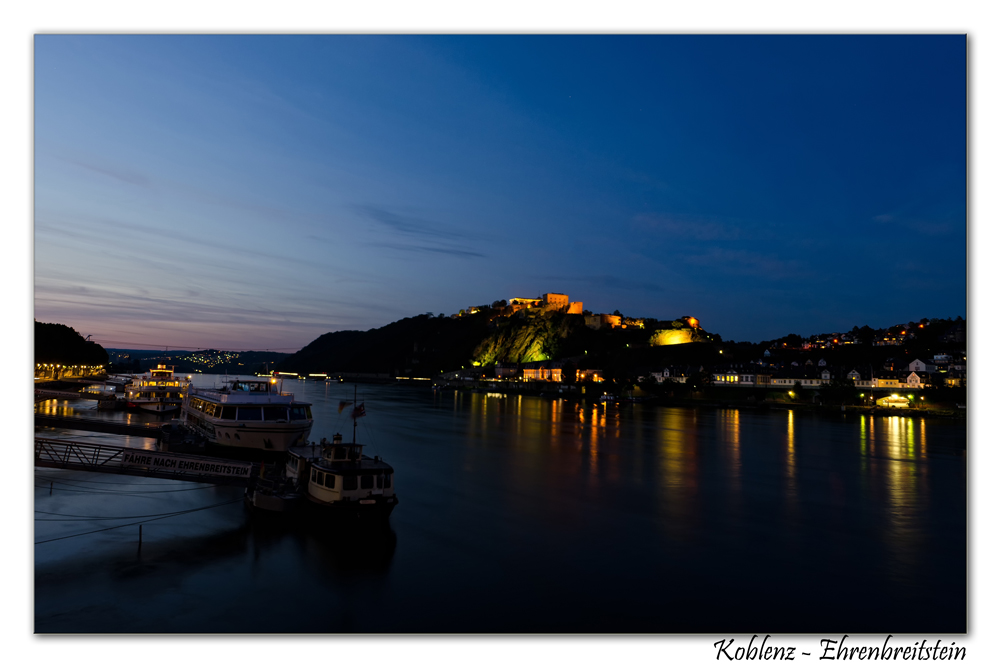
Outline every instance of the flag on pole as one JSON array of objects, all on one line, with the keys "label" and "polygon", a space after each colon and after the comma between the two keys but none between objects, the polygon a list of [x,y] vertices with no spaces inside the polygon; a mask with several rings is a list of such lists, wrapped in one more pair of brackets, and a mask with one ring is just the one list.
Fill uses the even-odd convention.
[{"label": "flag on pole", "polygon": [[356,419],[360,417],[365,417],[365,412],[364,403],[362,402],[355,407],[351,414],[352,419]]},{"label": "flag on pole", "polygon": [[342,412],[344,408],[352,403],[351,401],[340,401],[338,409],[338,414]]}]

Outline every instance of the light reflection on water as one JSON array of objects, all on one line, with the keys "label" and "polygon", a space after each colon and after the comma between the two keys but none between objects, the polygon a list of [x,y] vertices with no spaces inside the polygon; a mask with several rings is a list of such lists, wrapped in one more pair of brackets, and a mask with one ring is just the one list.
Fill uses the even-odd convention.
[{"label": "light reflection on water", "polygon": [[[105,421],[113,421],[137,425],[155,422],[155,418],[148,414],[113,411],[97,411],[96,401],[85,399],[50,399],[36,404],[36,413],[43,416],[74,417]],[[105,443],[125,447],[152,450],[156,448],[156,439],[129,435],[117,435],[81,430],[56,427],[36,427],[36,435],[39,437],[73,441],[84,443],[99,444]]]},{"label": "light reflection on water", "polygon": [[698,499],[697,488],[699,476],[695,430],[686,419],[686,411],[678,409],[664,409],[659,412],[662,443],[660,459],[663,468],[661,510],[666,520],[660,523],[669,538],[682,542],[688,542],[694,538],[695,523],[691,520],[698,514]]},{"label": "light reflection on water", "polygon": [[[391,517],[393,547],[362,578],[332,561],[356,550],[319,547],[293,531],[271,530],[263,535],[235,505],[175,523],[176,550],[189,545],[201,563],[161,592],[153,577],[171,561],[166,557],[139,580],[150,589],[150,601],[132,601],[133,616],[167,629],[184,630],[193,619],[233,632],[223,610],[238,609],[247,581],[263,586],[264,573],[285,572],[295,581],[272,604],[305,609],[302,631],[675,632],[745,631],[747,619],[779,631],[819,631],[827,621],[850,618],[852,631],[964,631],[965,497],[964,425],[914,418],[620,405],[545,397],[366,386],[357,389],[369,415],[359,422],[358,439],[394,466],[401,504]],[[338,413],[338,401],[354,397],[349,385],[286,381],[283,388],[313,403],[314,441],[338,431],[350,437],[349,409]],[[208,572],[234,599],[219,604],[214,622],[208,609],[174,617],[156,611],[156,601],[203,583]],[[73,582],[50,586],[48,565],[61,559],[44,555],[38,587],[40,617],[50,629],[83,618],[83,594],[77,607],[57,600]],[[99,555],[131,541],[111,531],[81,545]],[[835,582],[839,594],[816,605],[816,581]],[[197,541],[221,525],[234,532],[232,541]],[[330,603],[321,607],[309,602],[295,587],[311,588]],[[110,500],[91,499],[93,513],[113,511]],[[369,602],[360,589],[374,585],[379,593]],[[40,488],[35,509],[51,501]],[[870,600],[862,609],[850,600]]]},{"label": "light reflection on water", "polygon": [[787,514],[791,520],[797,519],[798,495],[798,488],[795,451],[795,410],[787,410],[787,439],[785,465],[785,505]]}]

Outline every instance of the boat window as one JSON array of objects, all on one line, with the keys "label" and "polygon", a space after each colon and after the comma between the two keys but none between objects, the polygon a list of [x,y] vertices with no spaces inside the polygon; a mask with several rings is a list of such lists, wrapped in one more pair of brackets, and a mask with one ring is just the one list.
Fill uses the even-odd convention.
[{"label": "boat window", "polygon": [[336,485],[336,476],[332,474],[326,474],[326,483],[325,485],[327,488],[334,489]]},{"label": "boat window", "polygon": [[291,412],[291,419],[296,420],[301,420],[311,418],[307,407],[303,406],[294,406],[290,408]]},{"label": "boat window", "polygon": [[315,481],[316,477],[316,470],[312,468],[310,476],[311,481]]},{"label": "boat window", "polygon": [[261,407],[237,407],[237,421],[261,421],[262,418]]},{"label": "boat window", "polygon": [[222,406],[221,419],[236,420],[236,406]]},{"label": "boat window", "polygon": [[384,480],[382,475],[376,475],[375,478],[376,487],[377,489],[381,489],[383,488]]},{"label": "boat window", "polygon": [[392,474],[390,473],[385,473],[384,477],[385,479],[385,488],[387,488],[391,487],[392,483]]},{"label": "boat window", "polygon": [[311,419],[312,419],[311,410],[309,406],[306,406],[305,409],[306,418]]},{"label": "boat window", "polygon": [[342,460],[346,458],[346,447],[335,447],[333,458],[336,460]]},{"label": "boat window", "polygon": [[322,472],[316,471],[315,481],[317,485],[323,485],[324,473]]},{"label": "boat window", "polygon": [[345,475],[343,479],[343,490],[356,490],[358,487],[358,480],[357,476],[353,475]]},{"label": "boat window", "polygon": [[361,475],[360,478],[360,487],[363,489],[373,489],[373,475]]},{"label": "boat window", "polygon": [[265,421],[288,420],[287,408],[283,406],[265,406],[263,409],[263,417]]}]

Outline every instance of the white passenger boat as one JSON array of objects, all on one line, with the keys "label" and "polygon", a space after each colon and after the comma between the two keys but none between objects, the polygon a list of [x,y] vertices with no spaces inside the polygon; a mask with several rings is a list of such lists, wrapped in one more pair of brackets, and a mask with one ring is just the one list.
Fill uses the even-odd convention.
[{"label": "white passenger boat", "polygon": [[155,369],[150,369],[148,373],[133,376],[130,383],[125,387],[124,397],[128,406],[155,413],[165,414],[177,411],[181,406],[184,394],[184,381],[179,377],[174,375],[174,367],[160,364]]},{"label": "white passenger boat", "polygon": [[309,403],[295,400],[292,392],[281,392],[274,378],[266,380],[229,380],[220,388],[202,388],[189,385],[182,407],[182,423],[204,436],[212,444],[228,447],[283,452],[294,446],[306,443],[313,422]]}]

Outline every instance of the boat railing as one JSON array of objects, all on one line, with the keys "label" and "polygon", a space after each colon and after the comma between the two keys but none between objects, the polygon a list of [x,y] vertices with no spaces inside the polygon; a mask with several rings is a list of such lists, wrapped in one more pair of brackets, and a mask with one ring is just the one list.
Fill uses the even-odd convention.
[{"label": "boat railing", "polygon": [[262,397],[271,396],[294,397],[294,392],[264,391],[246,391],[238,390],[234,391],[229,387],[214,388],[204,387],[191,387],[190,390],[191,395],[205,395],[209,394],[222,395],[235,395],[258,396]]}]

